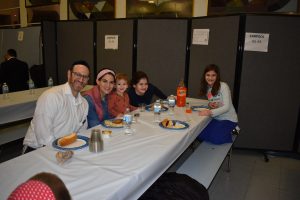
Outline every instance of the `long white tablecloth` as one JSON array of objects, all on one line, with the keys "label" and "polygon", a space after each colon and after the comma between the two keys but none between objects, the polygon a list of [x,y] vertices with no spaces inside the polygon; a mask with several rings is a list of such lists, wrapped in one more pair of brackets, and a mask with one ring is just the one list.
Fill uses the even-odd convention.
[{"label": "long white tablecloth", "polygon": [[[4,98],[3,94],[0,94],[0,125],[30,118],[32,118],[35,110],[36,104],[36,102],[39,97],[45,90],[49,89],[49,87],[43,87],[45,88],[40,88],[34,89],[32,94],[29,90],[27,90],[16,92],[9,93],[9,98]],[[82,91],[88,90],[93,86],[91,85],[86,85],[84,89]]]},{"label": "long white tablecloth", "polygon": [[4,98],[3,94],[0,94],[0,125],[25,119],[31,118],[33,115],[38,97],[46,90],[49,88],[47,87],[43,88],[39,88],[32,90],[35,91],[31,94],[29,90],[22,91],[9,93],[9,98],[4,99]]},{"label": "long white tablecloth", "polygon": [[[104,151],[99,153],[91,153],[88,148],[74,151],[73,157],[66,163],[62,165],[58,165],[55,157],[57,150],[50,146],[45,147],[0,164],[0,199],[6,199],[11,192],[21,183],[25,181],[32,176],[40,172],[49,172],[58,175],[64,182],[69,190],[71,195],[74,200],[110,199],[111,200],[136,199],[164,172],[168,169],[171,165],[185,150],[208,123],[211,119],[208,117],[200,117],[196,111],[191,114],[186,114],[184,108],[179,108],[175,107],[175,115],[170,115],[166,112],[162,114],[161,119],[167,118],[188,121],[190,128],[182,130],[172,130],[161,128],[158,124],[153,122],[153,113],[148,111],[142,112],[137,124],[133,124],[134,134],[130,136],[124,134],[124,128],[111,129],[113,132],[111,138],[104,139]],[[196,105],[203,104],[205,101],[190,99],[191,105]],[[79,134],[88,136],[89,138],[91,130],[87,130]],[[101,125],[96,128],[104,129]]]}]

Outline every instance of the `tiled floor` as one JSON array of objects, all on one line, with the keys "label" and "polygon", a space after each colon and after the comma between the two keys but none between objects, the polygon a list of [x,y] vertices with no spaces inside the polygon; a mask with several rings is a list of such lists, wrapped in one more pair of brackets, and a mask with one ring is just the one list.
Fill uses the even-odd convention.
[{"label": "tiled floor", "polygon": [[227,173],[224,163],[216,176],[209,189],[210,199],[213,200],[285,200],[300,200],[300,160],[286,157],[270,157],[269,162],[265,162],[263,155],[259,152],[246,150],[234,150],[232,158],[231,172]]},{"label": "tiled floor", "polygon": [[[224,163],[209,188],[210,199],[213,200],[300,200],[300,160],[283,157],[268,157],[270,158],[269,162],[265,162],[263,155],[257,151],[243,150],[234,149],[231,164],[231,173],[226,171],[227,167]],[[0,150],[0,163],[17,156],[20,155],[22,147],[22,139],[21,139],[2,146]]]}]

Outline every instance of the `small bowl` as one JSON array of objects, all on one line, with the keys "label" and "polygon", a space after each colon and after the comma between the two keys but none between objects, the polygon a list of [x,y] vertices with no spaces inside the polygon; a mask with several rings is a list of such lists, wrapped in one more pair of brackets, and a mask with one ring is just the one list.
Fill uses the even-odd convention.
[{"label": "small bowl", "polygon": [[103,138],[110,138],[112,133],[112,131],[110,130],[102,130],[102,134]]}]

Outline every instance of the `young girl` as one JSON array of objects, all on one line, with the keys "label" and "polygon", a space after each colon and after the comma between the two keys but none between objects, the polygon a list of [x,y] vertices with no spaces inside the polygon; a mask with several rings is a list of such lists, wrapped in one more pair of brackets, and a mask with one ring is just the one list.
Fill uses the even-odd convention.
[{"label": "young girl", "polygon": [[121,117],[123,116],[126,109],[127,108],[129,108],[131,112],[132,111],[138,108],[135,107],[130,105],[129,102],[129,97],[126,91],[128,87],[128,78],[126,74],[120,73],[116,75],[116,84],[115,89],[108,97],[108,108],[109,112],[112,117]]},{"label": "young girl", "polygon": [[141,71],[137,71],[134,75],[131,82],[132,86],[132,87],[129,88],[128,93],[130,100],[130,104],[137,107],[142,103],[148,105],[152,103],[153,97],[154,96],[156,96],[161,99],[166,99],[167,97],[162,91],[152,84],[149,81],[147,74]]},{"label": "young girl", "polygon": [[211,64],[205,68],[201,81],[200,94],[202,96],[206,95],[208,99],[210,109],[208,110],[199,111],[199,116],[211,116],[213,119],[201,133],[198,137],[199,139],[211,142],[217,144],[232,142],[231,132],[234,130],[237,125],[238,120],[237,115],[233,106],[231,98],[231,94],[230,90],[228,86],[225,82],[220,82],[220,74],[218,66]]}]

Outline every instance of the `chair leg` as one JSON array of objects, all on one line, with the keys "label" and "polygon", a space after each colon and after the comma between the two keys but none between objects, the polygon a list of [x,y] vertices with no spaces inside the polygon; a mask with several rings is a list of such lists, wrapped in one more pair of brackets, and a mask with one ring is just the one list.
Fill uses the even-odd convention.
[{"label": "chair leg", "polygon": [[230,172],[231,170],[231,159],[232,153],[232,149],[231,147],[227,155],[228,158],[227,163],[227,172]]}]

